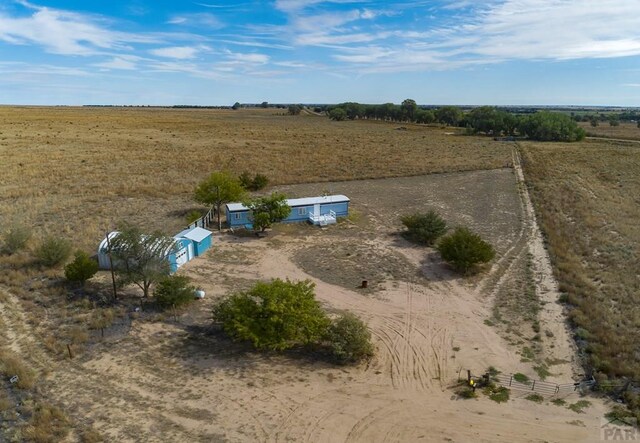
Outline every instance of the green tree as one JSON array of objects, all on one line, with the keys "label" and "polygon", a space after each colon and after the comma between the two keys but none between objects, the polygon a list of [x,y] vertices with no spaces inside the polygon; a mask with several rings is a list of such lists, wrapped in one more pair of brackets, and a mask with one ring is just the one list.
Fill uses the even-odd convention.
[{"label": "green tree", "polygon": [[585,136],[585,131],[577,125],[577,123],[567,115],[562,113],[545,111],[540,111],[522,120],[520,127],[520,131],[530,139],[541,141],[553,141],[572,142],[582,140]]},{"label": "green tree", "polygon": [[330,119],[337,121],[343,121],[347,118],[347,114],[345,110],[342,108],[337,107],[330,110],[328,115]]},{"label": "green tree", "polygon": [[180,275],[170,275],[162,278],[157,284],[154,290],[154,295],[157,305],[163,309],[167,309],[173,307],[179,307],[187,304],[191,302],[195,299],[195,292],[196,288],[190,284],[190,280],[188,277]]},{"label": "green tree", "polygon": [[68,281],[77,282],[84,286],[87,280],[91,279],[98,271],[98,265],[97,261],[90,258],[88,254],[79,250],[75,253],[75,257],[73,261],[65,266],[65,277]]},{"label": "green tree", "polygon": [[615,127],[619,126],[620,124],[619,116],[615,114],[611,114],[608,119],[610,126]]},{"label": "green tree", "polygon": [[297,345],[314,343],[324,336],[330,322],[315,298],[313,282],[307,281],[293,282],[276,279],[268,283],[258,282],[250,290],[234,294],[224,299],[213,308],[214,321],[219,322],[226,334],[235,340],[250,341],[256,349],[284,350]]},{"label": "green tree", "polygon": [[401,107],[402,111],[403,119],[412,122],[416,120],[416,115],[418,108],[416,102],[412,99],[406,99],[402,102]]},{"label": "green tree", "polygon": [[236,110],[240,108],[241,106],[241,104],[239,102],[235,102],[233,106],[232,105],[231,109]]},{"label": "green tree", "polygon": [[110,241],[112,255],[115,271],[120,286],[134,284],[142,289],[144,297],[148,297],[150,286],[164,277],[170,274],[170,264],[167,257],[179,249],[175,239],[157,231],[150,234],[143,234],[138,227],[130,225],[123,225],[120,230],[119,234]]},{"label": "green tree", "polygon": [[291,209],[288,205],[284,194],[276,192],[267,197],[260,197],[254,200],[245,203],[245,207],[249,208],[254,228],[263,232],[273,224],[282,220],[289,216]]},{"label": "green tree", "polygon": [[431,210],[426,213],[417,213],[401,217],[401,222],[408,229],[404,234],[406,238],[417,243],[431,246],[436,240],[447,231],[447,222],[436,212]]},{"label": "green tree", "polygon": [[599,123],[598,118],[595,116],[591,116],[589,120],[590,122],[591,127],[597,127]]},{"label": "green tree", "polygon": [[3,237],[2,252],[12,255],[13,254],[24,248],[31,237],[32,233],[31,229],[27,226],[23,224],[15,224],[5,231]]},{"label": "green tree", "polygon": [[451,126],[455,126],[459,123],[462,118],[462,111],[458,108],[454,106],[444,106],[439,108],[435,112],[436,118],[438,122]]},{"label": "green tree", "polygon": [[442,238],[436,247],[444,260],[450,264],[457,270],[466,273],[470,271],[475,265],[488,262],[494,258],[495,252],[492,246],[486,242],[478,235],[463,227],[458,227],[450,234]]},{"label": "green tree", "polygon": [[222,205],[230,202],[241,201],[245,196],[245,191],[239,179],[225,171],[213,173],[199,184],[195,189],[194,198],[197,202],[213,206],[217,215],[218,229],[221,230],[222,226],[221,217]]},{"label": "green tree", "polygon": [[325,338],[329,345],[333,357],[339,364],[354,363],[372,356],[374,351],[371,341],[371,334],[364,322],[354,314],[348,312],[339,316],[337,319],[333,320],[326,333]]},{"label": "green tree", "polygon": [[36,250],[35,255],[44,266],[50,267],[54,267],[61,264],[67,260],[71,254],[72,248],[71,244],[67,239],[51,236],[47,236]]},{"label": "green tree", "polygon": [[268,102],[267,101],[263,101],[261,104],[261,108],[268,108],[269,106]]},{"label": "green tree", "polygon": [[288,106],[288,113],[291,115],[298,115],[300,114],[302,110],[302,106],[294,104]]}]

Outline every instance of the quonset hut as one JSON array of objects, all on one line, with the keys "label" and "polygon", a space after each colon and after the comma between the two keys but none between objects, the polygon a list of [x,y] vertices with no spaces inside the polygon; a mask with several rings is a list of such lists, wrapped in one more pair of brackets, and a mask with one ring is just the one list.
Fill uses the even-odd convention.
[{"label": "quonset hut", "polygon": [[[164,256],[169,263],[171,273],[175,272],[183,265],[195,257],[200,256],[210,248],[212,243],[212,232],[199,227],[189,229],[185,230],[173,237],[177,247],[173,250],[166,250]],[[119,234],[118,230],[110,233],[101,242],[98,249],[98,261],[100,269],[110,269],[110,264],[108,250],[109,242],[114,240]],[[113,266],[118,266],[115,262]]]},{"label": "quonset hut", "polygon": [[[309,222],[315,225],[323,226],[336,223],[338,217],[343,217],[348,216],[350,199],[344,195],[326,195],[328,196],[288,199],[287,203],[291,208],[291,214],[282,221],[286,223],[299,222]],[[232,228],[241,227],[252,229],[253,225],[251,215],[249,209],[241,203],[230,203],[226,205],[226,218],[228,226]]]}]

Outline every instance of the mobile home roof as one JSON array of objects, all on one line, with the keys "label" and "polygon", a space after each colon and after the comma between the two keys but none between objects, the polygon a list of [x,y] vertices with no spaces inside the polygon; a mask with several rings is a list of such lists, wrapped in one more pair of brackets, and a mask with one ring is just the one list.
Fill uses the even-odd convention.
[{"label": "mobile home roof", "polygon": [[[287,199],[287,203],[290,207],[309,206],[317,204],[325,204],[349,202],[351,200],[344,195],[327,195],[329,196],[312,197],[291,199]],[[249,209],[241,203],[230,203],[226,205],[229,211],[241,211]]]}]

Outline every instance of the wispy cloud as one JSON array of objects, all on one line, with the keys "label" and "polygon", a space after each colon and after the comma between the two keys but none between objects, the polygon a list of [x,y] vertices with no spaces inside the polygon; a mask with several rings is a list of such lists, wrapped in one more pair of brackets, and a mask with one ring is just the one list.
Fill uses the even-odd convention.
[{"label": "wispy cloud", "polygon": [[226,25],[215,15],[210,13],[189,13],[174,15],[167,21],[168,24],[188,26],[204,27],[217,30],[222,28]]},{"label": "wispy cloud", "polygon": [[173,47],[166,47],[153,49],[148,52],[154,55],[160,57],[178,59],[182,60],[195,58],[198,53],[204,50],[209,49],[203,46],[194,47],[190,46],[175,46]]},{"label": "wispy cloud", "polygon": [[113,69],[120,70],[133,70],[137,69],[136,63],[131,60],[126,59],[121,57],[114,57],[109,60],[93,64],[93,66],[104,69],[109,69],[109,70]]},{"label": "wispy cloud", "polygon": [[92,17],[72,12],[42,7],[36,7],[30,4],[26,4],[34,11],[26,17],[10,17],[0,12],[0,40],[18,45],[36,44],[45,48],[48,52],[67,55],[92,55],[106,49],[123,49],[132,43],[157,43],[158,39],[148,35],[133,34],[124,32],[113,31],[103,26]]}]

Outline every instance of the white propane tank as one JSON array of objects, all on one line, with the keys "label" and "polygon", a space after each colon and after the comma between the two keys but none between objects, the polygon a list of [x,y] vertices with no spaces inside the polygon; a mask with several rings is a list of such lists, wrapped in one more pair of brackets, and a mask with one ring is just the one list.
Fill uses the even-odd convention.
[{"label": "white propane tank", "polygon": [[195,291],[195,298],[198,299],[203,299],[205,296],[205,291],[201,289],[199,289]]}]

